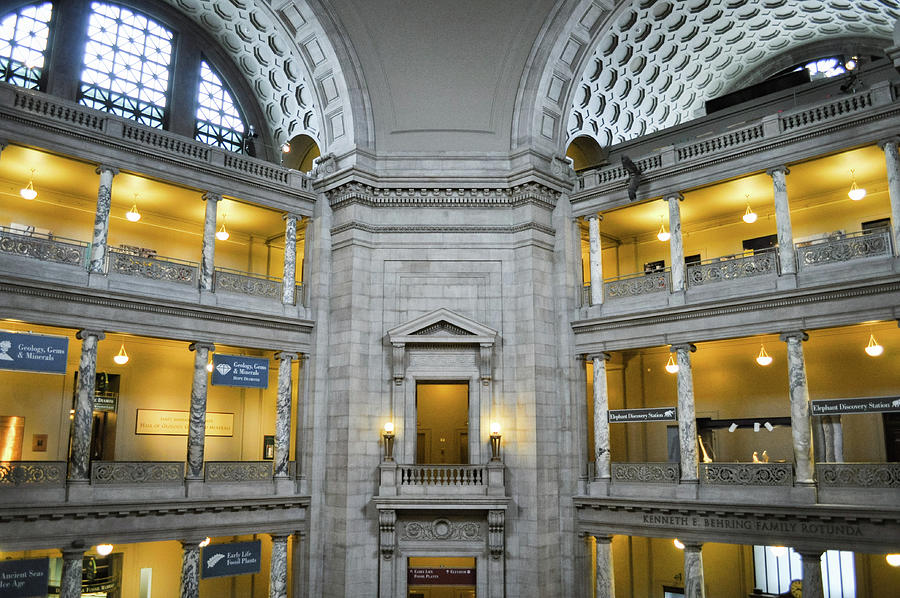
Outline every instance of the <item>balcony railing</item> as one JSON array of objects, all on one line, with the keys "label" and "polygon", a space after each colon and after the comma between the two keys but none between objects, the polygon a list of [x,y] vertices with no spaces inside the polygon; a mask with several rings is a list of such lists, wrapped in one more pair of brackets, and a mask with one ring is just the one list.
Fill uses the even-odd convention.
[{"label": "balcony railing", "polygon": [[687,266],[687,281],[690,286],[698,286],[725,281],[764,275],[778,274],[778,258],[776,249],[768,249],[748,255],[742,253],[705,260],[697,264],[691,264]]},{"label": "balcony railing", "polygon": [[205,465],[205,482],[235,482],[258,481],[269,481],[273,479],[273,461],[207,461]]},{"label": "balcony railing", "polygon": [[281,297],[282,289],[282,279],[266,275],[249,273],[226,268],[215,268],[214,277],[214,287],[217,291],[222,290],[254,296],[276,299]]},{"label": "balcony railing", "polygon": [[666,269],[647,273],[631,274],[603,280],[604,297],[610,299],[624,297],[632,297],[654,293],[668,291],[670,287],[670,269]]},{"label": "balcony railing", "polygon": [[818,463],[816,467],[816,473],[819,485],[823,487],[847,488],[900,488],[900,463]]},{"label": "balcony railing", "polygon": [[890,233],[888,229],[881,228],[876,230],[847,233],[836,233],[825,238],[796,244],[796,248],[798,259],[801,269],[806,269],[820,265],[874,257],[891,256],[892,252]]},{"label": "balcony railing", "polygon": [[486,484],[486,467],[477,465],[405,465],[399,467],[400,479],[400,485],[431,486],[482,486]]},{"label": "balcony railing", "polygon": [[588,306],[592,305],[592,300],[591,285],[592,284],[588,283],[583,285],[582,290],[582,297],[581,304],[584,306]]},{"label": "balcony railing", "polygon": [[615,482],[666,483],[675,484],[679,482],[680,468],[678,463],[666,462],[645,462],[640,463],[611,463],[611,478]]},{"label": "balcony railing", "polygon": [[66,480],[67,463],[63,461],[12,461],[10,462],[0,462],[0,487],[63,486]]},{"label": "balcony railing", "polygon": [[793,466],[789,463],[700,463],[700,469],[701,483],[712,485],[767,486],[791,486],[793,482]]},{"label": "balcony railing", "polygon": [[82,267],[86,267],[89,244],[84,242],[26,230],[18,230],[0,225],[0,253],[29,257],[43,261],[58,263]]},{"label": "balcony railing", "polygon": [[184,476],[184,462],[124,462],[96,461],[91,463],[91,484],[182,484]]},{"label": "balcony railing", "polygon": [[173,258],[144,254],[113,248],[109,248],[108,264],[109,272],[155,280],[159,280],[194,286],[198,286],[199,263]]}]

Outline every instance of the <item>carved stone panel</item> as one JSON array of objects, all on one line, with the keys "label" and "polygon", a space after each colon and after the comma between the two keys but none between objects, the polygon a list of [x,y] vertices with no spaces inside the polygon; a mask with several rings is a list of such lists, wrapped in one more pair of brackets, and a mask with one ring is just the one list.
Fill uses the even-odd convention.
[{"label": "carved stone panel", "polygon": [[485,521],[462,520],[440,517],[433,519],[428,519],[404,521],[399,525],[401,541],[439,541],[443,540],[466,541],[484,541],[486,536],[486,526]]}]

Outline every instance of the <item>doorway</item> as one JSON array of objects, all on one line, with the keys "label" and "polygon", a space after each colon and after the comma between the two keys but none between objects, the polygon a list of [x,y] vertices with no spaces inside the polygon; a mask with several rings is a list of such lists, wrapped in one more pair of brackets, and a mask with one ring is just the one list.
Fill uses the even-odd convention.
[{"label": "doorway", "polygon": [[476,598],[476,559],[472,557],[409,557],[407,571],[407,598]]},{"label": "doorway", "polygon": [[418,382],[416,386],[416,412],[417,416],[416,439],[416,464],[469,464],[468,434],[469,418],[469,390],[467,382]]}]

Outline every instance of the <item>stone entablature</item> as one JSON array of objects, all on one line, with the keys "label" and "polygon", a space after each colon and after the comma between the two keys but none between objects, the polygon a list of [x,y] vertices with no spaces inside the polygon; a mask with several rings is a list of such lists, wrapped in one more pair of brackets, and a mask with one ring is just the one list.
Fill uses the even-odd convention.
[{"label": "stone entablature", "polygon": [[326,191],[326,196],[333,210],[338,210],[353,204],[358,204],[370,207],[416,207],[451,208],[518,207],[524,205],[536,205],[552,211],[561,193],[539,183],[526,183],[510,187],[492,188],[487,186],[474,188],[387,188],[377,187],[361,182],[350,182]]}]

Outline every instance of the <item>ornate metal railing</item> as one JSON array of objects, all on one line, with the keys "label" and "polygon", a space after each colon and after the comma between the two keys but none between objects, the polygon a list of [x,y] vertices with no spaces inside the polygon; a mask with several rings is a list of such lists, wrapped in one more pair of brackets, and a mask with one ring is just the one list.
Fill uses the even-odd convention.
[{"label": "ornate metal railing", "polygon": [[589,283],[583,285],[582,290],[582,296],[581,301],[583,306],[592,306],[592,299],[591,286]]},{"label": "ornate metal railing", "polygon": [[875,230],[833,235],[826,238],[796,244],[799,265],[803,268],[823,264],[841,262],[858,259],[891,255],[892,250],[889,229],[877,229]]},{"label": "ornate metal railing", "polygon": [[678,463],[662,462],[647,462],[643,463],[611,463],[611,477],[614,482],[676,483],[680,476],[680,468]]},{"label": "ornate metal railing", "polygon": [[10,254],[34,258],[43,261],[59,263],[84,267],[87,262],[89,243],[54,236],[35,232],[25,232],[14,230],[8,227],[0,226],[0,252]]},{"label": "ornate metal railing", "polygon": [[109,248],[109,271],[121,274],[196,286],[198,282],[199,263],[173,258],[153,256],[144,256]]},{"label": "ornate metal railing", "polygon": [[696,286],[730,280],[778,273],[778,263],[777,250],[772,249],[755,252],[751,255],[739,254],[724,256],[702,261],[698,264],[687,265],[687,281],[690,286]]},{"label": "ornate metal railing", "polygon": [[819,487],[853,487],[876,488],[900,488],[900,463],[820,463],[815,466]]},{"label": "ornate metal railing", "polygon": [[182,483],[184,476],[184,462],[120,462],[96,461],[91,464],[91,484],[131,484],[154,483]]},{"label": "ornate metal railing", "polygon": [[216,291],[221,290],[275,299],[281,297],[282,291],[282,279],[270,276],[246,272],[225,268],[215,268],[214,275],[214,284]]},{"label": "ornate metal railing", "polygon": [[791,486],[793,482],[793,466],[789,463],[700,463],[700,479],[703,484],[714,485],[769,486]]},{"label": "ornate metal railing", "polygon": [[205,465],[205,482],[234,482],[257,481],[270,481],[273,477],[273,461],[207,461]]},{"label": "ornate metal railing", "polygon": [[12,486],[16,487],[29,486],[64,486],[66,478],[67,463],[63,461],[11,461],[7,462],[0,462],[0,488]]},{"label": "ornate metal railing", "polygon": [[650,273],[631,274],[603,280],[604,298],[613,299],[621,297],[630,297],[659,292],[668,291],[670,286],[670,268]]},{"label": "ornate metal railing", "polygon": [[406,465],[400,467],[400,485],[435,486],[482,486],[487,484],[485,466],[473,465]]}]

